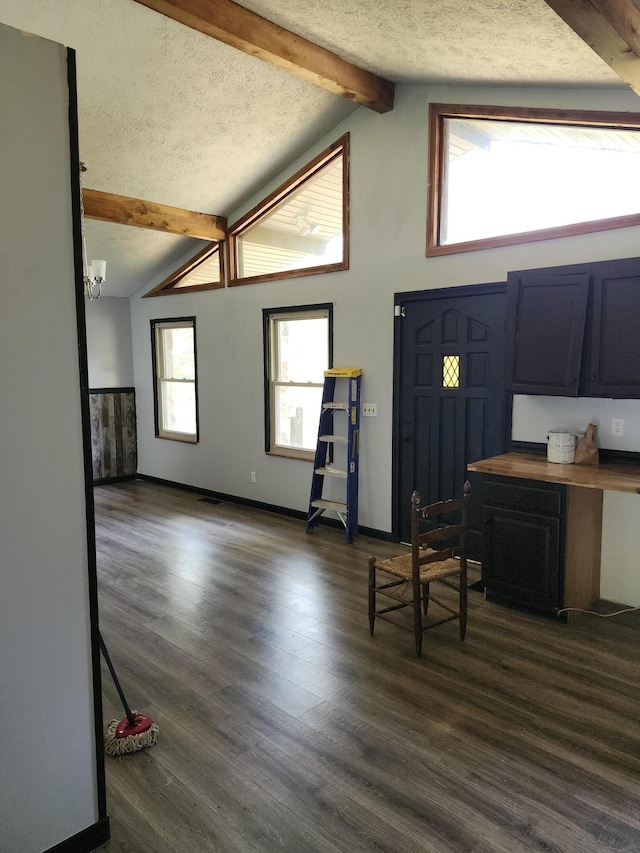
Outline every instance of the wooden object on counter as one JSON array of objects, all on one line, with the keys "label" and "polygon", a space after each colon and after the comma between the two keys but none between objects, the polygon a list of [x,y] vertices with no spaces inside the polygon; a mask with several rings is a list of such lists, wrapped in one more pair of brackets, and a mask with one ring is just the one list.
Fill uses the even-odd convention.
[{"label": "wooden object on counter", "polygon": [[544,456],[527,453],[512,452],[467,464],[467,469],[471,471],[558,483],[584,488],[640,494],[640,465],[607,464],[582,466],[574,464],[549,463]]},{"label": "wooden object on counter", "polygon": [[581,439],[576,446],[574,464],[590,464],[599,465],[599,452],[596,445],[595,436],[597,428],[595,424],[590,423],[586,429],[585,435]]}]

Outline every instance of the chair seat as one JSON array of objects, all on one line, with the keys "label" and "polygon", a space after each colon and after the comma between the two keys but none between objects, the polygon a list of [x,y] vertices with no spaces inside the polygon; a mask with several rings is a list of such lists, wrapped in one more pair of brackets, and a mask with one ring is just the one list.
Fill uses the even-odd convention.
[{"label": "chair seat", "polygon": [[[426,564],[420,570],[420,583],[426,583],[455,575],[460,573],[461,569],[459,561],[452,559],[447,559],[442,561]],[[376,568],[407,580],[412,580],[412,557],[410,553],[382,561],[376,560]],[[431,548],[423,553],[436,553]]]}]

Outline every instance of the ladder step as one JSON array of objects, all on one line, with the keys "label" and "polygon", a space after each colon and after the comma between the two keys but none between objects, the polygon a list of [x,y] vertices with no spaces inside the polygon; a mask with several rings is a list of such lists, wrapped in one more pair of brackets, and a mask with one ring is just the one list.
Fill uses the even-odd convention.
[{"label": "ladder step", "polygon": [[325,377],[357,377],[363,374],[362,368],[346,367],[348,368],[331,368],[323,372]]},{"label": "ladder step", "polygon": [[336,443],[347,444],[348,440],[346,436],[332,435],[320,435],[318,438],[319,441],[331,442]]},{"label": "ladder step", "polygon": [[347,479],[347,471],[343,469],[339,469],[334,467],[321,467],[314,470],[316,474],[324,475],[328,475],[335,476]]},{"label": "ladder step", "polygon": [[328,509],[341,512],[346,512],[346,503],[328,500],[326,499],[318,499],[311,502],[311,505],[314,507]]},{"label": "ladder step", "polygon": [[336,410],[349,411],[349,403],[339,402],[333,402],[329,401],[322,404],[322,410]]}]

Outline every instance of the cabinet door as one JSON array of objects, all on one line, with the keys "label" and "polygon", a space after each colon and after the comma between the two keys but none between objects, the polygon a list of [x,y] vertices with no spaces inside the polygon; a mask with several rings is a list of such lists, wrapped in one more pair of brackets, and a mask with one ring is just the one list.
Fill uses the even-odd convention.
[{"label": "cabinet door", "polygon": [[484,544],[483,579],[486,585],[486,598],[490,600],[518,605],[536,610],[552,612],[561,605],[561,518],[484,505]]},{"label": "cabinet door", "polygon": [[511,273],[508,280],[507,311],[507,344],[506,387],[515,393],[577,396],[589,289],[589,274],[536,276],[524,277]]},{"label": "cabinet door", "polygon": [[587,391],[590,396],[640,398],[640,259],[631,259],[624,261],[615,261],[607,265],[597,265],[597,271],[593,277],[593,311],[591,327],[591,340]]}]

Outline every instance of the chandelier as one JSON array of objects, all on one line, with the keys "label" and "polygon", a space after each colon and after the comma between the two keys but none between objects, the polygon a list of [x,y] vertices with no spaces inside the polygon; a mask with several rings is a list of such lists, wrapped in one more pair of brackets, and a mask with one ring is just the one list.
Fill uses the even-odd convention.
[{"label": "chandelier", "polygon": [[[81,214],[82,252],[83,272],[83,279],[85,294],[89,300],[99,299],[102,294],[102,286],[105,281],[106,275],[106,260],[95,260],[87,261],[84,208],[82,197],[82,184],[80,188]],[[87,170],[87,166],[84,162],[80,162],[80,170],[81,174]]]}]

